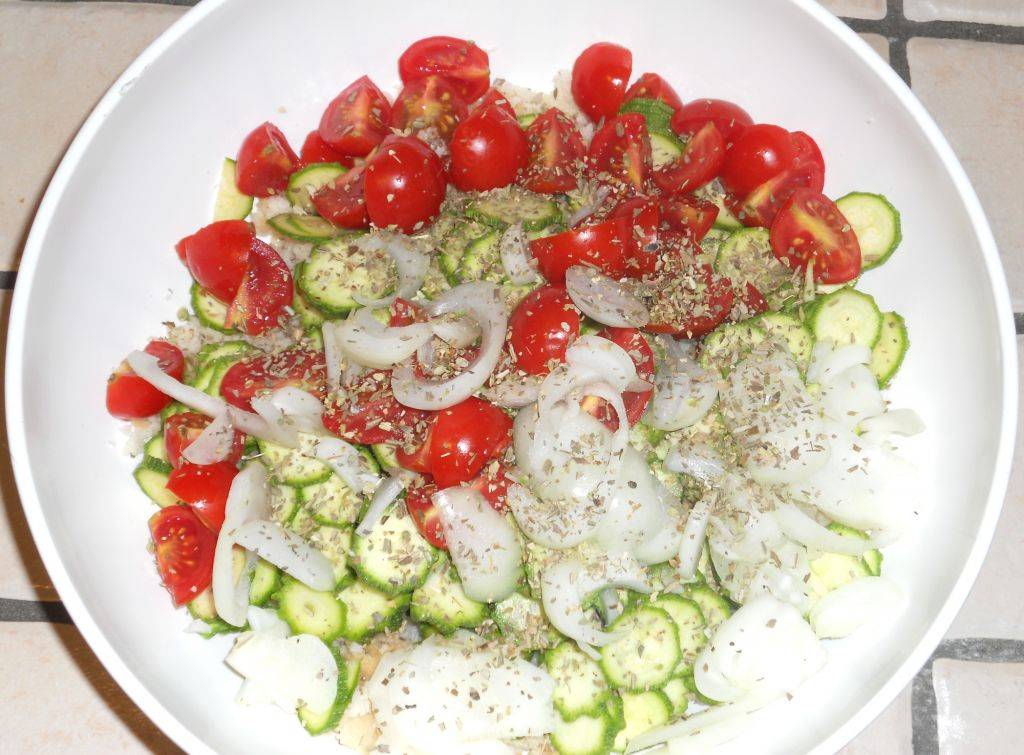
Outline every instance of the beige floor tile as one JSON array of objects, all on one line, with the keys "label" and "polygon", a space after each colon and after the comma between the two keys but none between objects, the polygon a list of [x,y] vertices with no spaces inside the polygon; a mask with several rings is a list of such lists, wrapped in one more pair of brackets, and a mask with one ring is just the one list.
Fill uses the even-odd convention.
[{"label": "beige floor tile", "polygon": [[42,193],[63,152],[91,108],[114,80],[148,43],[188,9],[182,7],[129,3],[53,3],[0,0],[0,102],[5,103],[5,112],[0,118],[0,144],[9,145],[5,150],[3,180],[0,184],[0,270],[14,268],[28,227]]},{"label": "beige floor tile", "polygon": [[886,0],[817,0],[820,4],[836,15],[849,17],[869,19],[882,19],[886,13]]},{"label": "beige floor tile", "polygon": [[889,41],[885,36],[872,33],[862,33],[860,35],[882,58],[888,62],[890,58],[889,51]]},{"label": "beige floor tile", "polygon": [[929,21],[942,20],[975,22],[1010,25],[1024,25],[1024,3],[1019,0],[904,0],[904,12],[906,17],[916,21]]},{"label": "beige floor tile", "polygon": [[844,749],[840,751],[840,755],[912,755],[912,739],[911,688],[909,684],[881,715],[874,721]]},{"label": "beige floor tile", "polygon": [[1019,200],[1020,186],[1019,156],[1024,153],[1024,109],[1021,105],[1021,93],[1024,89],[1024,46],[915,38],[908,43],[908,52],[914,90],[938,122],[962,161],[979,194],[999,244],[1015,311],[1024,307],[1024,207]]},{"label": "beige floor tile", "polygon": [[1024,697],[1024,664],[1006,663],[981,663],[950,660],[936,660],[933,666],[933,677],[936,696],[939,744],[941,755],[1009,755],[1021,752],[1021,743],[1024,738],[1024,719],[1020,714],[1021,701]]},{"label": "beige floor tile", "polygon": [[0,624],[0,676],[3,680],[3,703],[0,707],[1,750],[10,753],[73,753],[77,755],[138,752],[167,753],[180,752],[124,694],[99,663],[77,631],[72,626],[31,623]]}]

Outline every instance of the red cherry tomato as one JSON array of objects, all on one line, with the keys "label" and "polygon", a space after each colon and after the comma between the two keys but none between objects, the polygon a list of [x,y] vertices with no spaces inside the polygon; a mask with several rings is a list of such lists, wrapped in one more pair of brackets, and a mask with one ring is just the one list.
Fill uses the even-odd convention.
[{"label": "red cherry tomato", "polygon": [[861,269],[861,253],[857,238],[849,222],[834,203],[823,195],[810,189],[797,189],[781,208],[771,225],[770,238],[775,257],[792,267],[802,269],[813,263],[814,279],[829,284],[845,283],[857,277]]},{"label": "red cherry tomato", "polygon": [[422,440],[414,442],[411,446],[407,447],[402,445],[397,446],[395,450],[396,460],[401,467],[423,474],[431,474],[431,454],[430,450],[431,442],[432,418],[428,421],[428,428],[426,434]]},{"label": "red cherry tomato", "polygon": [[412,324],[416,322],[422,322],[426,321],[426,317],[419,306],[415,303],[399,297],[395,299],[390,308],[390,313],[389,326],[394,327],[404,326]]},{"label": "red cherry tomato", "polygon": [[541,375],[551,372],[551,362],[564,362],[566,350],[580,334],[581,316],[565,289],[560,286],[548,285],[534,290],[519,303],[511,316],[509,340],[518,368],[530,374]]},{"label": "red cherry tomato", "polygon": [[530,240],[531,253],[537,262],[539,270],[548,282],[560,285],[564,284],[566,269],[577,264],[586,264],[596,267],[611,277],[618,279],[624,275],[626,270],[626,257],[629,247],[629,241],[625,236],[623,225],[620,219],[613,218],[593,225],[582,226],[553,235]]},{"label": "red cherry tomato", "polygon": [[571,89],[575,102],[590,119],[596,122],[603,118],[610,118],[617,113],[623,101],[628,81],[632,71],[632,55],[628,49],[612,43],[600,42],[585,49],[575,61],[572,72]]},{"label": "red cherry tomato", "polygon": [[823,177],[825,170],[825,162],[821,151],[815,140],[804,132],[800,131],[791,132],[791,136],[796,152],[796,163],[803,163],[808,162],[817,165]]},{"label": "red cherry tomato", "polygon": [[318,214],[337,227],[349,229],[360,229],[369,227],[370,222],[365,199],[365,167],[361,165],[348,171],[311,194],[311,200]]},{"label": "red cherry tomato", "polygon": [[437,548],[447,550],[447,546],[441,521],[439,511],[432,501],[432,497],[438,490],[437,486],[432,483],[412,484],[406,491],[405,500],[407,509],[421,535],[432,545]]},{"label": "red cherry tomato", "polygon": [[659,202],[661,226],[664,230],[687,233],[694,241],[699,241],[706,235],[713,225],[719,212],[718,206],[710,202],[687,195],[669,195],[661,198]]},{"label": "red cherry tomato", "polygon": [[473,110],[480,110],[492,105],[497,107],[507,113],[511,118],[516,118],[517,116],[513,107],[509,100],[495,88],[491,87],[473,106]]},{"label": "red cherry tomato", "polygon": [[236,162],[236,184],[239,191],[250,196],[265,197],[282,192],[287,187],[289,176],[299,167],[299,160],[282,133],[276,126],[268,122],[258,127],[246,136],[240,148]]},{"label": "red cherry tomato", "polygon": [[191,275],[204,289],[223,302],[230,303],[235,297],[246,275],[249,255],[255,235],[250,225],[240,220],[225,220],[215,222],[180,240],[176,246],[179,255],[184,261]]},{"label": "red cherry tomato", "polygon": [[386,138],[367,161],[365,169],[365,201],[370,220],[378,227],[395,226],[406,234],[419,230],[436,216],[444,199],[447,184],[443,165],[438,154],[417,137],[391,136]]},{"label": "red cherry tomato", "polygon": [[[655,364],[653,352],[640,331],[633,328],[605,328],[597,333],[598,336],[611,340],[626,351],[635,364],[638,377],[652,383],[655,375]],[[653,389],[640,392],[624,392],[622,396],[630,426],[635,425],[643,415],[653,393]],[[611,423],[608,427],[613,431],[618,428],[618,418],[610,407],[605,403]],[[608,422],[598,414],[597,419]]]},{"label": "red cherry tomato", "polygon": [[467,117],[468,113],[467,105],[455,87],[445,78],[435,75],[430,75],[425,77],[411,81],[405,85],[392,107],[391,126],[400,130],[410,129],[414,132],[433,127],[443,139],[448,140],[459,122]]},{"label": "red cherry tomato", "polygon": [[176,607],[188,602],[211,585],[213,565],[217,536],[205,526],[188,506],[174,505],[163,508],[150,518],[149,527],[154,544],[158,572],[163,584],[170,594]]},{"label": "red cherry tomato", "polygon": [[690,255],[681,254],[674,257],[661,273],[662,280],[656,282],[654,288],[659,295],[651,309],[652,322],[645,327],[648,332],[667,333],[686,338],[699,338],[710,332],[729,316],[734,302],[734,294],[730,280],[715,276],[710,266],[695,262]]},{"label": "red cherry tomato", "polygon": [[659,75],[654,73],[644,73],[633,83],[625,93],[623,103],[639,98],[660,100],[675,110],[679,110],[682,106],[682,101],[672,86]]},{"label": "red cherry tomato", "polygon": [[499,107],[492,106],[473,111],[455,130],[451,143],[451,180],[461,191],[484,191],[509,185],[515,181],[519,173],[527,164],[529,152],[526,136],[516,120]]},{"label": "red cherry tomato", "polygon": [[745,286],[738,294],[743,306],[743,310],[733,319],[742,320],[764,313],[768,310],[768,303],[759,289],[751,283],[747,282]]},{"label": "red cherry tomato", "polygon": [[291,271],[275,249],[261,240],[253,238],[246,273],[243,283],[228,310],[227,323],[230,327],[237,327],[249,335],[258,335],[278,326],[286,308],[292,304],[294,299],[294,285]]},{"label": "red cherry tomato", "polygon": [[332,433],[350,442],[366,444],[387,443],[400,443],[425,437],[431,412],[406,407],[398,403],[391,388],[391,371],[374,370],[365,374],[333,402],[328,405],[323,417],[324,426]]},{"label": "red cherry tomato", "polygon": [[577,177],[586,149],[581,136],[574,123],[565,115],[555,108],[550,108],[535,119],[525,131],[529,152],[529,162],[522,175],[520,183],[531,191],[548,194],[569,192],[577,187]]},{"label": "red cherry tomato", "polygon": [[756,124],[748,127],[737,137],[728,151],[721,173],[722,183],[728,191],[740,196],[744,196],[793,165],[797,152],[789,132],[778,126],[767,124]]},{"label": "red cherry tomato", "polygon": [[495,511],[504,514],[508,512],[507,499],[507,493],[512,481],[508,476],[504,465],[500,463],[488,464],[480,474],[466,485],[480,492]]},{"label": "red cherry tomato", "polygon": [[747,196],[742,202],[730,201],[737,218],[745,225],[769,228],[779,209],[797,189],[809,189],[820,193],[824,182],[824,175],[816,161],[809,160],[798,163],[765,182]]},{"label": "red cherry tomato", "polygon": [[332,147],[343,155],[354,157],[361,157],[366,155],[389,134],[390,106],[384,94],[367,76],[363,76],[344,89],[327,107],[321,118],[318,130],[321,137]]},{"label": "red cherry tomato", "polygon": [[649,198],[637,197],[617,205],[611,216],[622,223],[623,238],[627,240],[626,265],[626,274],[633,278],[653,273],[656,269],[659,256],[659,228],[661,224],[658,200]]},{"label": "red cherry tomato", "polygon": [[645,117],[638,113],[626,113],[610,119],[595,134],[590,144],[588,156],[588,173],[602,184],[610,186],[613,190],[625,193],[642,193],[651,167],[651,147]]},{"label": "red cherry tomato", "polygon": [[169,491],[182,501],[186,503],[207,527],[215,533],[219,533],[224,521],[226,503],[232,482],[239,470],[233,463],[220,462],[202,466],[186,463],[170,472],[166,486]]},{"label": "red cherry tomato", "polygon": [[716,177],[722,170],[726,157],[726,143],[714,124],[708,123],[689,139],[684,148],[683,153],[652,173],[654,182],[664,193],[689,192],[698,189]]},{"label": "red cherry tomato", "polygon": [[[134,373],[125,362],[108,378],[106,392],[106,408],[112,416],[122,419],[141,419],[158,413],[171,403],[172,399],[156,389],[149,383]],[[145,352],[157,358],[160,369],[166,374],[178,380],[182,380],[185,363],[184,356],[178,348],[169,342],[156,340],[151,342],[144,348]]]},{"label": "red cherry tomato", "polygon": [[403,84],[433,74],[441,75],[449,80],[467,103],[479,98],[487,90],[490,81],[489,60],[487,53],[471,41],[445,36],[435,36],[419,40],[406,49],[399,59],[399,71]]},{"label": "red cherry tomato", "polygon": [[491,459],[497,458],[511,443],[512,419],[499,408],[479,398],[471,397],[455,405],[437,412],[431,435],[430,467],[435,482],[439,488],[447,488],[473,479]]},{"label": "red cherry tomato", "polygon": [[[183,451],[192,444],[207,426],[211,423],[211,419],[201,414],[194,412],[183,412],[167,417],[164,428],[164,441],[168,462],[176,469],[188,463],[182,457]],[[230,449],[224,461],[235,465],[242,458],[245,437],[244,433],[234,431]]]},{"label": "red cherry tomato", "polygon": [[314,130],[308,134],[300,150],[300,163],[302,167],[318,163],[339,163],[350,168],[354,163],[354,158],[344,155],[336,150],[323,140],[318,131]]},{"label": "red cherry tomato", "polygon": [[231,366],[222,379],[220,393],[228,403],[246,411],[252,411],[251,400],[259,394],[287,386],[299,387],[322,400],[326,392],[326,367],[323,353],[299,349],[294,349],[273,354],[266,354],[244,359]]},{"label": "red cherry tomato", "polygon": [[696,133],[707,123],[713,123],[727,143],[732,143],[746,127],[751,125],[753,121],[747,112],[734,103],[722,100],[708,99],[698,99],[684,105],[672,116],[671,125],[674,131],[681,136],[689,136]]}]

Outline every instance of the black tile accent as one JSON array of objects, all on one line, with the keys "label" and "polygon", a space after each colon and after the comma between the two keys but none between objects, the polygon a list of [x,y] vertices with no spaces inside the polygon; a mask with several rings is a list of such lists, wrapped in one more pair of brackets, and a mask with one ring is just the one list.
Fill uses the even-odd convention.
[{"label": "black tile accent", "polygon": [[41,622],[65,624],[73,624],[72,620],[62,602],[24,600],[0,598],[0,622]]},{"label": "black tile accent", "polygon": [[1015,332],[1019,335],[1024,334],[1024,313],[1014,313]]},{"label": "black tile accent", "polygon": [[14,288],[18,271],[0,271],[0,290],[10,290]]}]

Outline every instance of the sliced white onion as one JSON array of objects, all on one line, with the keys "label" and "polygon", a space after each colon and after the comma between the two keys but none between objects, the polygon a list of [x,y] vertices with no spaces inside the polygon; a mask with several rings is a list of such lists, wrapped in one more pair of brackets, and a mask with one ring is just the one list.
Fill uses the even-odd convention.
[{"label": "sliced white onion", "polygon": [[784,504],[774,512],[774,516],[784,533],[793,540],[809,548],[824,552],[859,556],[878,545],[871,540],[844,536],[830,530],[819,523],[793,504]]},{"label": "sliced white onion", "polygon": [[670,518],[669,509],[675,502],[673,496],[653,474],[644,456],[630,446],[626,446],[621,455],[621,464],[617,476],[607,486],[604,496],[607,511],[595,534],[595,543],[609,551],[625,551],[639,556],[643,545],[652,539],[663,529],[675,526],[676,522]]},{"label": "sliced white onion", "polygon": [[234,530],[248,522],[268,518],[271,514],[268,492],[267,476],[263,464],[249,463],[233,479],[225,506],[225,518],[216,542],[212,581],[212,590],[217,614],[226,622],[234,626],[244,626],[249,602],[249,591],[251,574],[248,563],[235,581],[233,547],[235,543],[233,535]]},{"label": "sliced white onion", "polygon": [[389,476],[377,486],[369,505],[356,530],[356,534],[363,537],[369,535],[389,507],[398,497],[404,488],[402,480],[395,476]]},{"label": "sliced white onion", "polygon": [[717,746],[737,737],[749,728],[752,721],[751,714],[765,706],[775,698],[764,696],[748,695],[739,701],[716,705],[680,720],[672,724],[651,729],[631,739],[626,748],[626,753],[633,753],[668,742],[673,742],[672,753],[709,753]]},{"label": "sliced white onion", "polygon": [[542,380],[537,376],[514,376],[509,377],[496,385],[486,388],[482,392],[482,396],[490,402],[502,407],[516,409],[524,407],[537,401],[540,387]]},{"label": "sliced white onion", "polygon": [[432,337],[432,326],[425,322],[393,327],[386,326],[376,318],[370,308],[360,308],[340,324],[335,330],[337,346],[344,356],[357,364],[376,369],[386,369],[412,356],[420,346]]},{"label": "sliced white onion", "polygon": [[328,320],[321,325],[321,334],[323,342],[326,368],[327,392],[332,393],[341,387],[341,379],[343,370],[347,363],[338,344],[339,336],[339,331],[345,321]]},{"label": "sliced white onion", "polygon": [[214,420],[182,451],[182,457],[188,462],[198,465],[208,465],[223,461],[230,453],[234,440],[234,430],[227,412],[215,416]]},{"label": "sliced white onion", "polygon": [[506,519],[492,508],[480,492],[474,489],[460,486],[438,491],[431,499],[438,508],[450,555],[461,579],[463,592],[474,601],[496,602],[513,593],[522,572],[522,552],[517,532]]},{"label": "sliced white onion", "polygon": [[315,445],[312,449],[312,455],[328,464],[335,473],[337,473],[350,489],[361,495],[370,495],[380,485],[382,478],[370,465],[366,458],[354,445],[335,437],[322,437],[316,439]]},{"label": "sliced white onion", "polygon": [[710,484],[720,479],[725,473],[725,462],[711,446],[705,443],[684,449],[676,446],[669,451],[664,460],[664,466],[668,471],[687,474],[705,484]]},{"label": "sliced white onion", "polygon": [[528,241],[522,223],[516,223],[509,226],[503,233],[499,243],[499,249],[502,266],[510,282],[515,285],[525,285],[540,281],[540,276],[536,269],[531,263]]},{"label": "sliced white onion", "polygon": [[718,494],[713,491],[709,491],[695,502],[687,517],[680,542],[678,556],[679,560],[678,573],[684,582],[689,582],[695,577],[701,554],[704,546],[709,517],[714,497]]},{"label": "sliced white onion", "polygon": [[691,426],[704,417],[718,397],[718,379],[702,368],[693,360],[688,357],[667,357],[660,366],[655,379],[655,390],[647,411],[647,423],[656,429],[672,431]]},{"label": "sliced white onion", "polygon": [[649,322],[650,316],[646,306],[622,284],[588,266],[580,265],[573,265],[566,270],[565,279],[566,289],[571,299],[583,313],[599,323],[613,327],[641,328]]},{"label": "sliced white onion", "polygon": [[611,190],[609,186],[602,185],[596,190],[593,201],[587,204],[582,205],[579,209],[570,216],[567,222],[568,227],[571,228],[575,226],[583,220],[592,215],[600,209],[610,194]]},{"label": "sliced white onion", "polygon": [[645,383],[638,386],[637,381],[636,365],[624,349],[610,340],[594,335],[585,335],[577,339],[566,351],[566,363],[577,382],[588,382],[595,379],[605,381],[621,392],[629,390],[644,390],[650,386]]},{"label": "sliced white onion", "polygon": [[291,636],[292,632],[289,625],[281,618],[276,610],[250,605],[247,611],[247,621],[252,631],[271,634],[282,639]]},{"label": "sliced white onion", "polygon": [[820,399],[825,415],[839,422],[848,429],[853,429],[864,420],[884,413],[885,403],[875,377],[867,366],[858,364],[846,369],[829,382],[822,385]]},{"label": "sliced white onion", "polygon": [[329,560],[297,534],[285,529],[277,521],[257,520],[243,524],[231,531],[234,542],[281,569],[313,590],[324,591],[332,589],[335,584],[333,566]]},{"label": "sliced white onion", "polygon": [[212,418],[225,412],[226,402],[185,384],[166,374],[160,369],[158,359],[154,356],[142,351],[133,351],[125,359],[136,374],[164,394]]},{"label": "sliced white onion", "polygon": [[519,527],[529,539],[543,546],[554,549],[567,549],[582,543],[594,533],[604,514],[604,508],[590,501],[574,502],[541,501],[523,485],[513,484],[508,489],[507,502]]},{"label": "sliced white onion", "polygon": [[410,299],[422,286],[429,267],[429,256],[417,249],[414,242],[402,234],[377,232],[361,236],[353,240],[352,244],[368,252],[383,250],[389,254],[396,263],[398,275],[398,282],[394,292],[390,295],[377,299],[367,299],[357,292],[353,297],[358,303],[370,308],[380,308],[389,306],[397,298]]},{"label": "sliced white onion", "polygon": [[481,327],[473,318],[457,316],[438,318],[430,322],[430,327],[434,335],[449,345],[455,348],[463,348],[471,346],[479,340],[482,333]]},{"label": "sliced white onion", "polygon": [[255,397],[251,401],[254,411],[266,421],[274,435],[283,445],[294,448],[300,444],[299,433],[322,434],[324,430],[321,418],[324,410],[322,402],[310,393],[294,386],[285,386],[272,392]]},{"label": "sliced white onion", "polygon": [[643,564],[650,565],[663,563],[678,555],[681,549],[683,531],[682,514],[678,506],[666,501],[664,523],[645,541],[632,550],[636,558]]},{"label": "sliced white onion", "polygon": [[449,407],[466,399],[483,385],[498,363],[504,343],[508,319],[508,309],[500,289],[492,283],[479,281],[461,284],[447,291],[431,304],[430,309],[433,314],[438,315],[456,312],[467,312],[481,327],[481,342],[477,355],[466,369],[453,378],[439,381],[417,377],[412,361],[408,360],[397,365],[392,374],[392,388],[396,399],[402,404],[413,408],[435,410]]},{"label": "sliced white onion", "polygon": [[873,433],[896,434],[906,436],[911,436],[923,432],[926,426],[917,412],[912,409],[894,409],[861,421],[859,429],[865,433]]},{"label": "sliced white onion", "polygon": [[253,682],[256,689],[270,696],[273,702],[292,713],[302,704],[315,712],[326,712],[332,705],[338,692],[339,669],[330,648],[320,639],[312,635],[305,634],[282,638],[263,632],[246,632],[238,636],[233,648],[224,661],[247,680]]},{"label": "sliced white onion", "polygon": [[848,368],[857,365],[865,365],[870,362],[871,350],[867,346],[859,344],[836,345],[831,339],[827,338],[816,342],[812,351],[810,363],[807,370],[806,377],[808,383],[828,384]]},{"label": "sliced white onion", "polygon": [[809,619],[814,632],[821,638],[840,638],[848,636],[862,626],[883,616],[890,615],[899,607],[903,600],[902,590],[888,578],[868,576],[855,579],[823,596],[811,609]]}]

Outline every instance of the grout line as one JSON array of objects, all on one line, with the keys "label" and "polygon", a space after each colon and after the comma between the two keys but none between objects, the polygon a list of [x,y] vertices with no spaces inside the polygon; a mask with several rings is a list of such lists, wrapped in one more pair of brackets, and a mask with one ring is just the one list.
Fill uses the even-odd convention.
[{"label": "grout line", "polygon": [[18,271],[0,271],[0,290],[10,290],[14,288]]},{"label": "grout line", "polygon": [[69,624],[73,623],[63,603],[56,601],[40,601],[0,598],[0,622],[40,622],[64,624]]},{"label": "grout line", "polygon": [[1024,335],[1024,313],[1014,313],[1014,318],[1015,328],[1016,334],[1020,335]]}]

